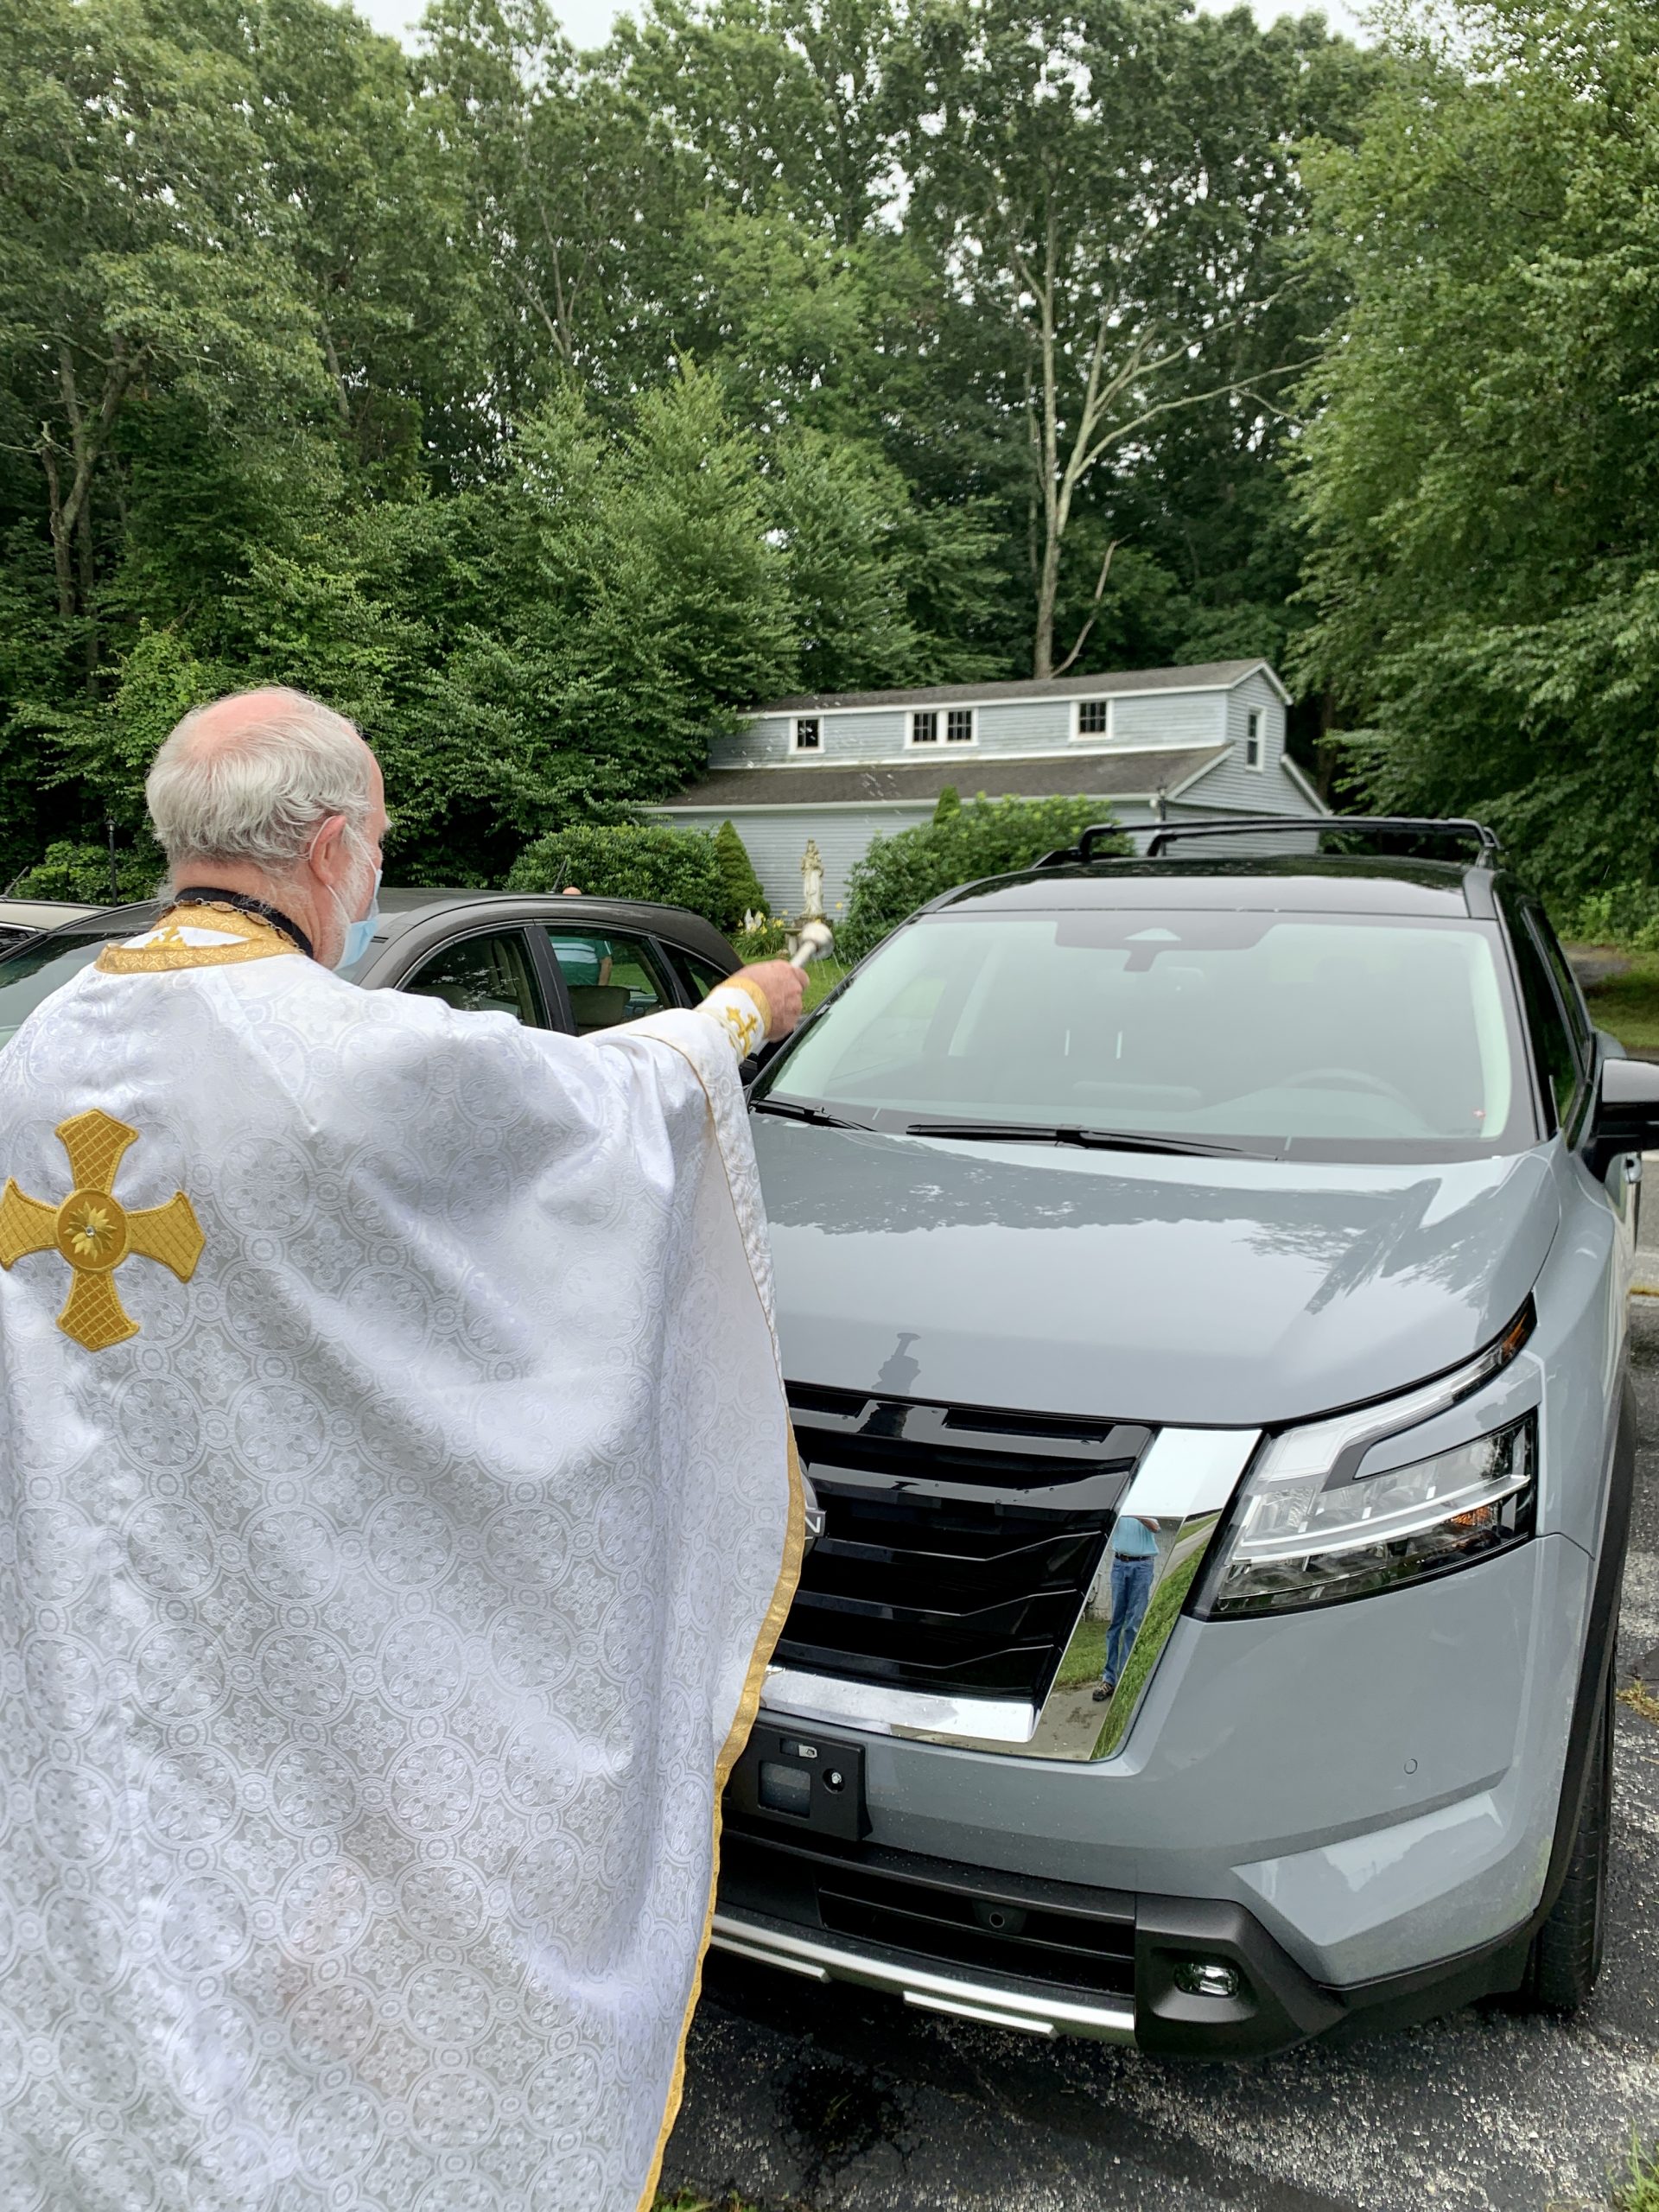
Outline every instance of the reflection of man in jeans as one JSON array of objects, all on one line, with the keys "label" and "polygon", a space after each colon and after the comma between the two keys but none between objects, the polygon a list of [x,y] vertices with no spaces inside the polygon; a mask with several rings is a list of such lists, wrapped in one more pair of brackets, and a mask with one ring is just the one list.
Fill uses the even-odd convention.
[{"label": "reflection of man in jeans", "polygon": [[1110,1579],[1111,1609],[1101,1686],[1094,1692],[1095,1701],[1103,1701],[1112,1694],[1143,1618],[1152,1587],[1157,1550],[1154,1522],[1126,1516],[1117,1521],[1113,1532],[1113,1554]]}]

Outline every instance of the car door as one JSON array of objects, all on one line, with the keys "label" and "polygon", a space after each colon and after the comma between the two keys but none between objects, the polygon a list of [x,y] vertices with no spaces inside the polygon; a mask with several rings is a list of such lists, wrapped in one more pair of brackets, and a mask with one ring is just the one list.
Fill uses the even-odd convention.
[{"label": "car door", "polygon": [[598,924],[548,926],[544,929],[547,944],[556,964],[569,1007],[570,1026],[577,1035],[585,1035],[680,1004],[680,997],[658,947],[644,935]]},{"label": "car door", "polygon": [[435,998],[459,1011],[505,1013],[528,1027],[552,1027],[531,938],[523,927],[497,927],[456,938],[423,957],[397,987],[404,992]]}]

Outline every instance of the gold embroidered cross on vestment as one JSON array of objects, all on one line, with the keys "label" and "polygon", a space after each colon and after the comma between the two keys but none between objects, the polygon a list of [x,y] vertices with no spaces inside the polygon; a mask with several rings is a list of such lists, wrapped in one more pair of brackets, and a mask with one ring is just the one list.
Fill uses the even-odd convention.
[{"label": "gold embroidered cross on vestment", "polygon": [[60,1122],[55,1132],[67,1151],[73,1189],[57,1206],[30,1198],[10,1177],[0,1197],[0,1267],[9,1270],[22,1256],[55,1249],[73,1270],[69,1294],[58,1319],[58,1327],[91,1352],[108,1348],[138,1332],[115,1289],[112,1272],[132,1253],[157,1261],[186,1282],[193,1274],[206,1243],[189,1199],[181,1190],[162,1205],[128,1212],[113,1196],[111,1188],[124,1153],[140,1133],[97,1109]]}]

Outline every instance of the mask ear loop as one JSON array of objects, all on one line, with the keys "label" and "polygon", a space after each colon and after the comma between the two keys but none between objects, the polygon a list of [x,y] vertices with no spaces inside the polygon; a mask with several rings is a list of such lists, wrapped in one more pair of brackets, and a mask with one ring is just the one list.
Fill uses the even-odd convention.
[{"label": "mask ear loop", "polygon": [[[335,918],[341,933],[342,950],[349,946],[353,931],[357,925],[346,912],[346,902],[340,892],[330,886],[324,886],[334,907]],[[340,816],[341,835],[354,841],[362,849],[365,857],[371,856],[367,841],[349,820]],[[306,849],[305,857],[315,871],[316,844],[333,817],[320,823]],[[377,871],[371,906],[378,892],[379,878]]]}]

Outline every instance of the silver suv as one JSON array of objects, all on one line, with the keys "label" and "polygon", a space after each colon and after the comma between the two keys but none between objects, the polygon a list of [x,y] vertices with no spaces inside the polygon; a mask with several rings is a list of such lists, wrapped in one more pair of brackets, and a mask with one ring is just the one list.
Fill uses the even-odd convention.
[{"label": "silver suv", "polygon": [[1033,871],[949,894],[890,937],[764,1070],[751,1096],[776,1261],[786,1375],[817,1531],[728,1806],[715,1942],[799,1974],[873,1984],[918,2005],[1040,2033],[1076,2032],[1201,2056],[1267,2052],[1356,2017],[1400,2022],[1493,1993],[1570,2011],[1600,1964],[1611,1770],[1611,1654],[1633,1464],[1624,1345],[1640,1150],[1659,1140],[1659,1076],[1594,1030],[1548,923],[1475,825],[1410,825],[1475,844],[1474,859],[1221,858],[1171,830],[1147,861],[1096,861],[1093,837]]}]

